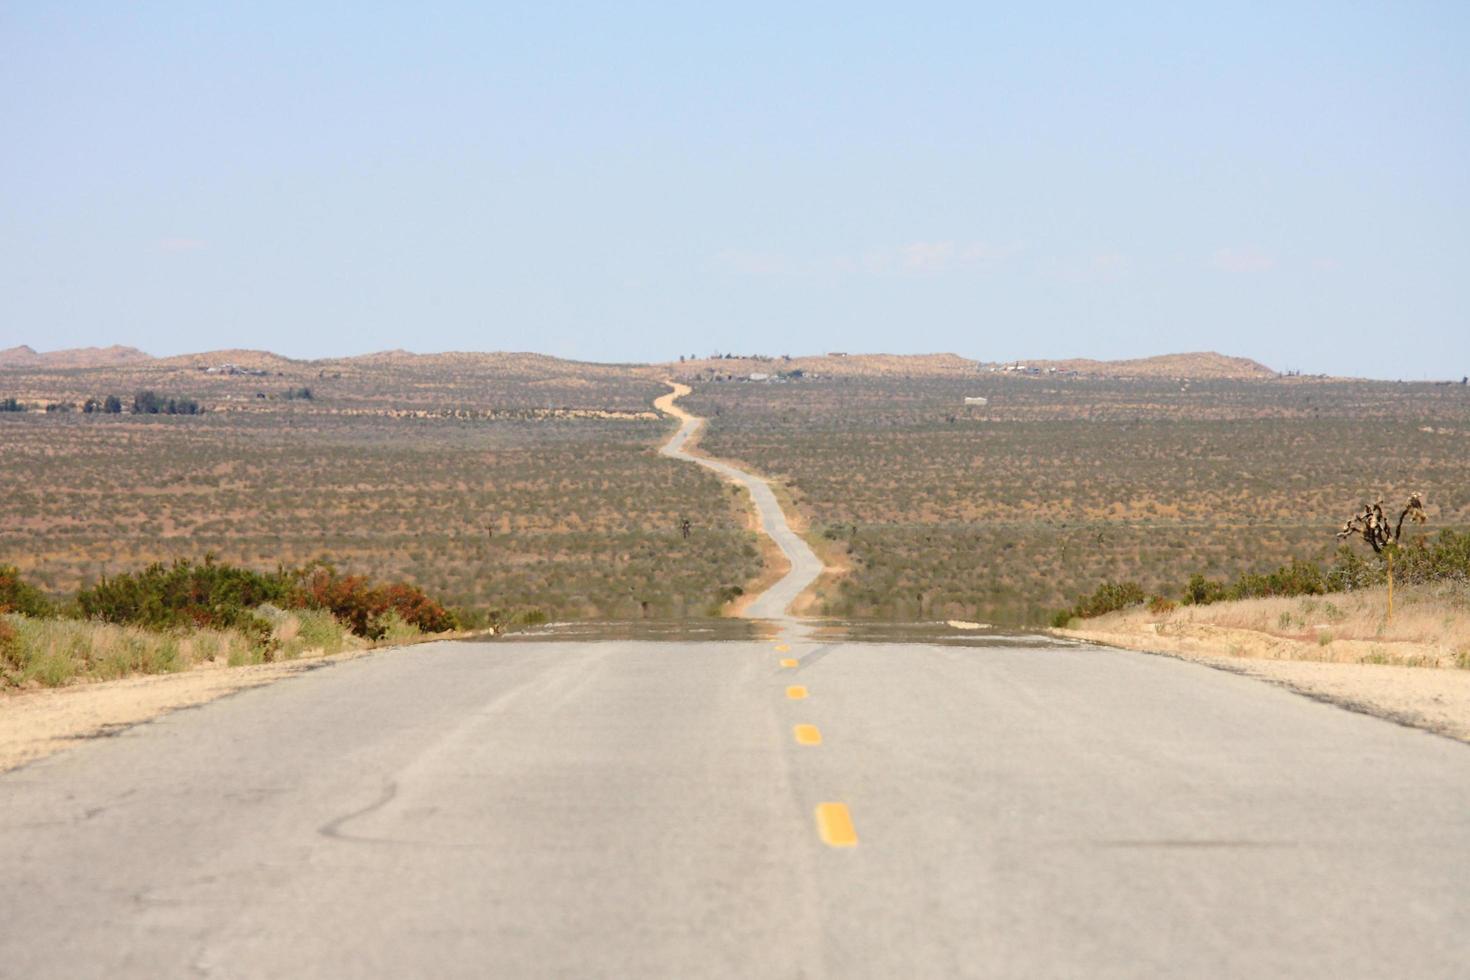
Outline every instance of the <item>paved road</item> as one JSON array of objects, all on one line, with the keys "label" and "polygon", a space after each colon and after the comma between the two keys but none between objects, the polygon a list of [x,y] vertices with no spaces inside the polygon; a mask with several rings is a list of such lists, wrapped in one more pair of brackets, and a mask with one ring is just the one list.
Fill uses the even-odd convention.
[{"label": "paved road", "polygon": [[670,382],[673,392],[654,403],[659,409],[680,419],[681,426],[660,451],[664,455],[708,468],[747,488],[757,511],[761,529],[772,538],[790,563],[790,569],[782,578],[747,607],[742,615],[749,618],[790,622],[786,612],[792,602],[823,570],[822,563],[802,538],[791,529],[768,483],[763,479],[721,461],[688,453],[684,447],[704,420],[683,411],[673,401],[690,391],[688,387]]},{"label": "paved road", "polygon": [[[8,977],[599,976],[653,977],[1131,976],[1465,976],[1470,974],[1470,748],[1302,698],[1254,681],[1169,659],[1083,648],[772,644],[496,642],[434,644],[357,659],[161,719],[0,777],[0,974]],[[814,814],[822,802],[845,803],[859,840],[853,848],[823,844]],[[797,744],[794,725],[816,726],[820,745]]]},{"label": "paved road", "polygon": [[[168,716],[0,777],[0,977],[1043,977],[1465,977],[1470,969],[1470,747],[1307,700],[1251,680],[1163,657],[994,639],[986,645],[815,643],[790,619],[771,642],[450,642],[376,654]],[[794,559],[792,572],[752,613],[777,619],[817,568],[759,481],[749,482],[764,518]],[[679,456],[688,421],[666,451]]]}]

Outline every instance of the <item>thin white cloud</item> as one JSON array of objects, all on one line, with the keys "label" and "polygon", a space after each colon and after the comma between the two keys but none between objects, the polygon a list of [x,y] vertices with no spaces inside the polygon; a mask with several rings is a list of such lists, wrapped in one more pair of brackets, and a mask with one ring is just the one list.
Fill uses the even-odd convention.
[{"label": "thin white cloud", "polygon": [[898,251],[898,269],[908,273],[937,273],[963,269],[976,268],[1009,257],[1015,250],[977,242],[940,241],[936,242],[912,242],[901,247]]},{"label": "thin white cloud", "polygon": [[953,242],[913,242],[900,247],[897,257],[899,266],[903,271],[913,273],[932,273],[945,271],[952,267],[955,259],[955,246]]},{"label": "thin white cloud", "polygon": [[1275,268],[1276,263],[1274,258],[1260,251],[1250,248],[1222,248],[1211,254],[1208,265],[1218,271],[1235,274],[1254,274],[1266,272]]},{"label": "thin white cloud", "polygon": [[853,275],[888,276],[894,275],[931,276],[981,268],[1014,255],[1017,250],[976,242],[936,241],[915,241],[896,246],[872,249],[860,254],[843,254],[801,259],[778,253],[738,250],[727,250],[714,256],[713,265],[726,273],[752,277]]}]

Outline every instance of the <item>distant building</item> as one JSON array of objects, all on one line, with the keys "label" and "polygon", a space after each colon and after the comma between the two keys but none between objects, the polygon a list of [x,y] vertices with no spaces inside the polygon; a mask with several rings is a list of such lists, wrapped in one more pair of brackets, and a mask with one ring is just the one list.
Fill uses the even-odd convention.
[{"label": "distant building", "polygon": [[963,403],[967,406],[984,406],[988,404],[988,399],[983,396],[966,396]]},{"label": "distant building", "polygon": [[754,372],[748,375],[749,380],[753,382],[768,381],[770,377],[769,373]]}]

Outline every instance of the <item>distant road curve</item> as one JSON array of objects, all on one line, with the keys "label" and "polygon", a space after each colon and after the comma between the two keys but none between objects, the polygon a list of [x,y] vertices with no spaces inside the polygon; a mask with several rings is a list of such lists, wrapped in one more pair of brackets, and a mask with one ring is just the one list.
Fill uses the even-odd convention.
[{"label": "distant road curve", "polygon": [[692,392],[689,386],[666,380],[672,391],[655,400],[654,408],[681,421],[681,427],[660,450],[660,454],[708,468],[746,487],[755,505],[762,531],[772,539],[791,564],[785,575],[746,607],[740,615],[754,619],[789,621],[793,619],[788,610],[793,602],[824,570],[824,565],[802,538],[791,529],[767,481],[727,463],[688,452],[683,448],[705,420],[686,412],[675,404],[676,399]]}]

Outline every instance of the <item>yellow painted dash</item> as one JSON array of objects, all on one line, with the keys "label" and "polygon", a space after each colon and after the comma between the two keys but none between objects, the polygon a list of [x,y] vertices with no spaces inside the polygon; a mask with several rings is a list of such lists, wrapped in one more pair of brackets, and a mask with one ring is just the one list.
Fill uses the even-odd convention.
[{"label": "yellow painted dash", "polygon": [[790,646],[786,644],[778,644],[775,648],[776,652],[782,653],[789,652]]},{"label": "yellow painted dash", "polygon": [[808,698],[808,691],[805,686],[797,685],[787,687],[786,692],[788,699],[797,700]]},{"label": "yellow painted dash", "polygon": [[797,659],[787,658],[780,659],[780,665],[784,668],[793,668],[799,665]]},{"label": "yellow painted dash", "polygon": [[794,736],[797,743],[803,745],[813,746],[822,744],[822,736],[817,726],[810,724],[799,724],[794,726]]},{"label": "yellow painted dash", "polygon": [[816,809],[816,818],[819,835],[824,843],[832,847],[851,847],[857,845],[858,839],[848,809],[844,804],[835,802],[826,802],[818,805]]}]

